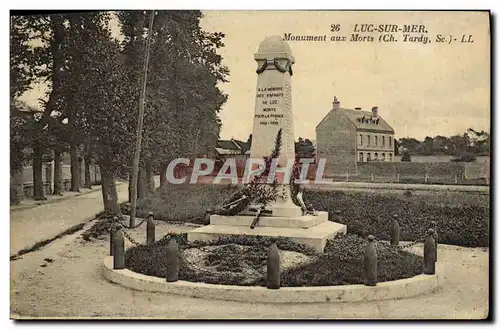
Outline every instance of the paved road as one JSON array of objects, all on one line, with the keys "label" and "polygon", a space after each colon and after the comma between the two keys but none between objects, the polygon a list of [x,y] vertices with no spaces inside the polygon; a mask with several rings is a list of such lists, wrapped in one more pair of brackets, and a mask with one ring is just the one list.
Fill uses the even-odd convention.
[{"label": "paved road", "polygon": [[[10,255],[15,254],[21,250],[30,247],[40,241],[51,238],[77,224],[93,219],[95,214],[103,210],[102,193],[100,192],[91,193],[78,196],[58,202],[41,205],[34,208],[11,212],[10,221]],[[128,197],[128,184],[119,182],[117,186],[117,190],[120,202],[125,201]],[[159,177],[157,177],[157,186],[159,181]]]}]

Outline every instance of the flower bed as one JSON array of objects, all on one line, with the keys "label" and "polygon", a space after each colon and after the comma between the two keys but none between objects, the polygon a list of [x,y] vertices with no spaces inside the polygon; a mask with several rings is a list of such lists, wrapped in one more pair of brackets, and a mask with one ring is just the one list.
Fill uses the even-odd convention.
[{"label": "flower bed", "polygon": [[[232,285],[265,286],[267,249],[271,242],[271,238],[239,236],[224,238],[214,242],[196,242],[188,245],[181,238],[182,259],[179,272],[179,279],[185,281]],[[327,286],[363,283],[363,254],[367,243],[365,239],[352,235],[337,237],[328,244],[324,254],[318,254],[312,249],[284,238],[278,238],[276,242],[280,251],[282,271],[281,276],[281,285],[285,287],[306,286]],[[376,244],[379,270],[379,282],[388,281],[411,277],[422,273],[422,257],[381,244]],[[126,268],[134,272],[162,278],[166,276],[166,241],[162,240],[148,246],[139,246],[128,249],[126,253]],[[201,257],[188,259],[189,253],[196,249],[205,253]]]}]

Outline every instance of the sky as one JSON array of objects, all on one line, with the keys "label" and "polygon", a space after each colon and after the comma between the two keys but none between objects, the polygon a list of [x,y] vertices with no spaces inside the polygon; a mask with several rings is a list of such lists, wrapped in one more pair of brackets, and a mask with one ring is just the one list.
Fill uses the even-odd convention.
[{"label": "sky", "polygon": [[[315,140],[315,127],[330,110],[334,95],[338,98],[341,107],[350,108],[360,107],[366,111],[378,105],[380,115],[394,128],[396,138],[407,137],[423,139],[427,136],[443,135],[448,136],[465,132],[467,128],[490,131],[490,49],[489,18],[487,13],[473,12],[450,12],[296,11],[205,11],[201,27],[208,31],[225,33],[225,47],[220,50],[224,63],[230,70],[229,83],[221,84],[220,88],[230,96],[220,114],[223,123],[221,138],[227,139],[232,138],[246,140],[252,130],[257,79],[255,71],[257,65],[253,58],[261,41],[268,36],[289,33],[296,35],[326,35],[328,40],[333,35],[345,36],[349,40],[356,24],[423,24],[431,41],[429,44],[402,42],[402,32],[395,33],[398,43],[364,42],[350,42],[288,41],[295,59],[292,80],[292,100],[295,138],[301,137]],[[34,104],[43,90],[43,85],[23,97],[29,103]],[[450,44],[436,42],[437,34],[458,39]],[[463,34],[472,36],[473,43],[459,43]],[[332,24],[339,25],[341,31],[334,33],[330,31]],[[377,39],[380,33],[364,33]],[[118,32],[118,26],[115,21],[111,29]]]}]

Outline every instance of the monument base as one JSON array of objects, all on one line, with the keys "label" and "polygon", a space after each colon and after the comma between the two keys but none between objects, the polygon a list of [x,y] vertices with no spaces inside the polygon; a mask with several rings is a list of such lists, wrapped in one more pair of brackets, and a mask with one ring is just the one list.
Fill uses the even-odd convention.
[{"label": "monument base", "polygon": [[249,228],[254,218],[251,216],[228,216],[212,215],[210,219],[210,225],[195,229],[187,233],[187,237],[189,241],[214,241],[223,236],[242,235],[257,236],[276,237],[280,236],[288,238],[295,242],[307,245],[313,248],[319,252],[323,252],[327,240],[333,238],[339,233],[345,234],[347,230],[346,225],[328,221],[328,212],[318,212],[317,217],[312,215],[293,217],[261,217],[257,226],[253,229]]}]

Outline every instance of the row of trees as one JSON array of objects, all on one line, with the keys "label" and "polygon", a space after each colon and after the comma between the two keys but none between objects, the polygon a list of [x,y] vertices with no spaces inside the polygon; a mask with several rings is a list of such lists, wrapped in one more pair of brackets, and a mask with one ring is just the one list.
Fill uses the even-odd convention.
[{"label": "row of trees", "polygon": [[416,155],[445,155],[454,156],[458,158],[473,158],[476,156],[484,156],[490,154],[490,134],[482,130],[480,132],[470,128],[465,133],[455,135],[450,137],[440,136],[431,137],[427,136],[422,142],[414,138],[402,138],[396,141],[395,146],[396,154],[401,153],[405,149],[405,153]]},{"label": "row of trees", "polygon": [[[44,154],[55,154],[55,193],[61,192],[57,182],[61,153],[69,150],[71,159],[72,190],[77,190],[80,183],[78,157],[83,157],[86,168],[93,161],[100,167],[104,207],[108,213],[119,214],[115,178],[128,176],[131,170],[139,104],[139,98],[146,37],[150,34],[151,43],[144,118],[138,189],[138,198],[154,188],[154,172],[161,172],[161,184],[166,184],[165,167],[172,158],[194,156],[213,146],[218,139],[221,123],[218,114],[227,97],[216,85],[227,80],[229,72],[217,50],[223,47],[224,33],[207,33],[200,28],[201,11],[123,11],[118,13],[104,12],[68,13],[45,15],[16,16],[11,19],[11,173],[18,172],[27,161],[33,163],[34,199],[43,199],[42,164]],[[35,83],[46,83],[49,87],[48,94],[39,111],[28,110],[16,100]],[[111,19],[119,20],[124,42],[118,42],[111,33],[109,23]],[[155,15],[153,29],[148,31],[149,15]]]}]

